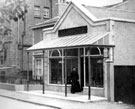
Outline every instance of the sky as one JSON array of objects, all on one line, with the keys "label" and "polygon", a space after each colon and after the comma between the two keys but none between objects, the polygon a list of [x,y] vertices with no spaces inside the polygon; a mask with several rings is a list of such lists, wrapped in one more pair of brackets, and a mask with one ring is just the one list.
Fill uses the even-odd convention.
[{"label": "sky", "polygon": [[[73,0],[71,1],[76,1],[80,3],[85,5],[96,6],[102,6],[109,5],[121,2],[124,0]],[[70,1],[72,0],[68,0],[66,1]]]},{"label": "sky", "polygon": [[[102,6],[114,4],[120,2],[124,1],[122,0],[73,0],[71,1],[76,1],[82,4],[93,6]],[[6,1],[4,0],[0,0],[0,2]],[[66,1],[70,1],[72,0],[68,0]]]}]

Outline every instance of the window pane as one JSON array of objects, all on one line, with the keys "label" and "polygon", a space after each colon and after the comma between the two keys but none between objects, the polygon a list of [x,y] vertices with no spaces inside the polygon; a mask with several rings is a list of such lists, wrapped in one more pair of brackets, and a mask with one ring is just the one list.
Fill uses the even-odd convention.
[{"label": "window pane", "polygon": [[[102,58],[91,58],[91,83],[92,87],[103,87],[103,62]],[[89,79],[88,76],[89,78],[88,65],[88,58],[86,58],[86,83],[87,87],[89,83]]]},{"label": "window pane", "polygon": [[48,7],[44,7],[44,9],[43,16],[44,14],[43,18],[49,18],[49,8]]},{"label": "window pane", "polygon": [[59,54],[58,50],[54,50],[53,52],[52,50],[52,56],[59,56]]},{"label": "window pane", "polygon": [[42,70],[42,59],[38,59],[38,57],[35,62],[35,76],[42,76],[43,75]]},{"label": "window pane", "polygon": [[70,49],[66,50],[66,56],[78,56],[78,50],[76,49]]}]

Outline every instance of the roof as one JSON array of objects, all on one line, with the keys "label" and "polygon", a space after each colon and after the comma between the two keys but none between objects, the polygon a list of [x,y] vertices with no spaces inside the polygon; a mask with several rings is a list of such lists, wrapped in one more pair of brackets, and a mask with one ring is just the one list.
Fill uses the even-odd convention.
[{"label": "roof", "polygon": [[128,11],[124,10],[119,10],[111,8],[99,7],[85,6],[84,7],[96,17],[99,19],[112,17],[117,18],[126,19],[135,20],[135,12]]},{"label": "roof", "polygon": [[[40,42],[27,49],[29,51],[33,51],[46,49],[50,49],[65,48],[78,47],[82,46],[80,47],[85,46],[89,46],[89,45],[93,46],[93,44],[97,42],[99,40],[108,35],[109,35],[109,32],[105,32],[107,33],[98,33],[83,35],[68,36],[66,37],[58,37],[55,39],[49,39],[43,40]],[[105,45],[105,44],[102,46],[108,46],[110,45]]]},{"label": "roof", "polygon": [[[33,26],[32,26],[32,29],[37,29],[38,28],[49,26],[50,27],[52,25],[53,26],[55,25],[56,22],[58,21],[58,19],[61,17],[57,16],[48,20],[46,20],[47,21],[41,22],[41,23],[38,23]],[[50,25],[50,26],[49,25]]]},{"label": "roof", "polygon": [[[49,30],[52,29],[52,30],[55,30],[55,28],[57,28],[57,27],[60,24],[60,22],[63,16],[65,16],[65,13],[68,14],[67,10],[68,11],[68,8],[70,8],[70,6],[73,6],[73,5],[75,6],[84,14],[90,19],[94,22],[102,21],[102,20],[109,20],[109,19],[112,19],[112,20],[119,20],[119,21],[128,21],[128,22],[135,22],[135,12],[127,11],[127,10],[118,10],[116,8],[111,8],[116,6],[123,5],[124,3],[127,3],[127,1],[121,3],[119,3],[115,5],[109,6],[108,7],[93,7],[93,6],[85,6],[85,5],[82,5],[77,2],[73,1],[69,5],[65,11],[65,13],[61,17],[58,16],[43,22],[37,24],[32,27],[32,29],[37,29],[37,28],[50,28]],[[50,28],[51,26],[52,28]],[[45,29],[46,30],[46,29]]]},{"label": "roof", "polygon": [[113,7],[121,6],[128,2],[128,0],[123,0],[123,1],[115,4],[104,6],[102,7],[111,8],[115,8]]}]

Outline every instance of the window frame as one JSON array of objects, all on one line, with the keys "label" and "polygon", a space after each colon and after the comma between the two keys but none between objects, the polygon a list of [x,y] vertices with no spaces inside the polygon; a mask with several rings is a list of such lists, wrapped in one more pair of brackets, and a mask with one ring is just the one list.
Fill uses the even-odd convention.
[{"label": "window frame", "polygon": [[[43,59],[39,57],[35,57],[35,65],[34,72],[34,76],[41,77],[43,76]],[[41,65],[36,65],[39,64],[39,59],[41,61]],[[41,70],[41,73],[39,73],[39,70]]]},{"label": "window frame", "polygon": [[[43,9],[43,13],[42,13],[43,15],[43,19],[49,19],[50,17],[50,8],[48,7],[44,7]],[[47,13],[49,14],[46,14]]]}]

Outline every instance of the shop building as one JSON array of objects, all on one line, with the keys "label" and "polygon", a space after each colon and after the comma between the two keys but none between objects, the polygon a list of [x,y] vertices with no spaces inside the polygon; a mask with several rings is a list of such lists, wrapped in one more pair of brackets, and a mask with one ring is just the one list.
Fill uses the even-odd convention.
[{"label": "shop building", "polygon": [[[43,28],[43,40],[29,48],[27,52],[33,51],[33,64],[34,76],[42,76],[45,90],[60,91],[65,92],[65,96],[70,90],[70,74],[73,67],[76,67],[79,75],[79,80],[80,84],[83,89],[83,94],[89,94],[106,97],[109,101],[113,101],[122,100],[122,95],[117,91],[121,90],[123,94],[126,93],[118,84],[122,85],[122,82],[126,77],[127,73],[125,72],[122,79],[122,71],[129,71],[132,70],[131,73],[133,72],[135,63],[135,56],[134,52],[135,42],[134,44],[135,39],[134,35],[135,35],[134,27],[135,19],[134,21],[135,14],[131,12],[128,12],[120,10],[113,9],[113,6],[98,8],[86,6],[83,6],[75,2],[71,2],[67,8],[64,13],[56,22],[54,26],[47,28]],[[133,96],[134,87],[131,89],[128,88],[132,95]],[[124,1],[124,2],[117,5],[123,5],[128,1]],[[131,83],[133,87],[134,78]],[[117,96],[120,96],[120,98],[116,99]],[[126,85],[122,87],[126,89]],[[120,83],[119,78],[122,80]],[[132,102],[135,100],[132,98]],[[126,82],[129,83],[128,79]],[[127,94],[126,96],[130,98]]]}]

